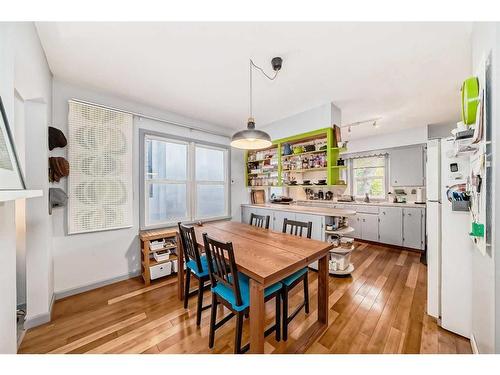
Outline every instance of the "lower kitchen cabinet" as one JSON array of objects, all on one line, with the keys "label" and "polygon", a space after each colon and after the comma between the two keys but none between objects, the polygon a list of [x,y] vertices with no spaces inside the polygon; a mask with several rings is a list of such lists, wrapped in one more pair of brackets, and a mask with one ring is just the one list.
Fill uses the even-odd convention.
[{"label": "lower kitchen cabinet", "polygon": [[421,234],[426,232],[423,231],[424,219],[424,210],[420,209],[410,208],[403,208],[403,246],[411,248],[420,249],[424,250],[425,246],[425,237]]},{"label": "lower kitchen cabinet", "polygon": [[312,231],[311,238],[317,240],[324,240],[324,232],[325,218],[324,216],[305,214],[301,214],[297,213],[295,216],[295,220],[305,222],[312,222]]},{"label": "lower kitchen cabinet", "polygon": [[402,208],[396,207],[381,207],[379,213],[378,220],[379,218],[379,242],[394,245],[403,246],[403,221]]},{"label": "lower kitchen cabinet", "polygon": [[379,240],[378,215],[374,214],[370,214],[360,213],[359,216],[361,223],[361,239],[369,241],[375,241],[375,242]]},{"label": "lower kitchen cabinet", "polygon": [[285,218],[289,220],[296,220],[296,214],[292,212],[282,211],[275,211],[277,210],[273,211],[272,224],[269,228],[277,232],[281,232],[283,228],[283,223]]}]

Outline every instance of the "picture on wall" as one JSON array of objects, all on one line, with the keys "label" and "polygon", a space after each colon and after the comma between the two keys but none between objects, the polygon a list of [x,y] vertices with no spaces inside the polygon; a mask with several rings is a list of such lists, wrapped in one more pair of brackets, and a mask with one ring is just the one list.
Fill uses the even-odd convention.
[{"label": "picture on wall", "polygon": [[72,234],[124,228],[132,226],[133,222],[132,165],[133,129],[133,116],[126,113],[71,100],[69,104],[68,122],[69,128],[68,160],[70,164],[68,186],[68,233]]},{"label": "picture on wall", "polygon": [[10,130],[6,112],[3,103],[1,96],[0,99],[0,108],[1,112],[0,129],[0,190],[22,190],[26,189],[15,148],[14,141]]}]

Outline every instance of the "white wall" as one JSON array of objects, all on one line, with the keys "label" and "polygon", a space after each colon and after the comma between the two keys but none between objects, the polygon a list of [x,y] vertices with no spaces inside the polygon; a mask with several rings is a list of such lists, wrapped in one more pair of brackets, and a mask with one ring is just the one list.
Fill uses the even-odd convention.
[{"label": "white wall", "polygon": [[[65,209],[54,209],[53,214],[53,250],[55,273],[55,293],[59,297],[114,280],[123,278],[140,273],[140,256],[138,236],[139,226],[139,182],[139,157],[134,157],[134,223],[132,228],[67,236]],[[67,122],[68,100],[73,98],[93,102],[143,114],[220,132],[230,135],[232,131],[215,125],[191,119],[136,103],[90,89],[80,87],[55,79],[53,83],[54,93],[53,101],[54,125],[67,134],[68,130]],[[227,145],[230,138],[193,131],[177,126],[143,118],[134,120],[134,155],[138,155],[139,145],[139,128]],[[243,198],[244,188],[243,155],[241,151],[232,150],[231,172],[234,183],[231,188],[233,217],[240,220],[239,205]],[[66,156],[66,149],[57,149],[56,154]],[[66,178],[58,185],[66,190]]]},{"label": "white wall", "polygon": [[[472,333],[480,353],[499,353],[500,341],[495,345],[495,312],[500,310],[495,308],[495,260],[488,255],[483,255],[474,250],[472,257]],[[494,131],[493,135],[494,153],[497,159],[493,162],[498,166],[500,161],[497,148],[498,140],[498,123],[499,119],[498,102],[498,76],[499,72],[498,25],[493,23],[474,23],[472,37],[472,74],[476,74],[490,50],[493,50],[493,103],[497,104],[492,108]],[[494,170],[494,183],[498,187],[499,176],[497,167]],[[495,235],[493,248],[498,262],[498,249],[494,249],[498,239]],[[498,214],[500,203],[496,198],[496,214]],[[499,227],[499,220],[493,233],[498,233]],[[500,340],[498,326],[497,331],[497,340]],[[500,318],[496,315],[497,325]],[[497,282],[497,290],[500,286]]]},{"label": "white wall", "polygon": [[265,125],[260,127],[258,123],[258,118],[256,118],[257,124],[256,123],[257,128],[266,131],[270,135],[272,140],[288,137],[292,135],[299,134],[323,128],[329,127],[335,124],[341,124],[341,110],[332,103],[327,103],[303,112],[295,114],[285,118]]},{"label": "white wall", "polygon": [[[46,103],[44,116],[47,120],[51,118],[50,106],[51,92],[51,75],[33,23],[0,23],[0,91],[13,132],[16,135],[15,123],[14,94],[16,90],[24,101],[35,100],[39,103]],[[15,216],[15,206],[13,202],[0,206],[0,263],[2,267],[0,283],[0,349],[0,353],[14,353],[16,349],[16,235]],[[47,314],[51,293],[51,268],[44,267],[45,278],[40,277],[39,268],[33,267],[33,272],[27,276],[27,283],[32,282],[31,292],[33,300],[28,296],[28,314],[34,315]],[[50,219],[48,214],[43,215],[37,205],[43,206],[44,197],[31,200],[26,204],[26,241],[32,234],[48,240],[51,235],[40,228],[49,228],[46,224]],[[26,153],[26,163],[46,171],[47,167],[47,155],[44,141],[34,144]],[[47,128],[47,123],[37,124],[25,122],[25,140],[29,139],[31,132],[38,132],[39,127]],[[35,248],[39,255],[48,263],[50,262],[50,248],[43,242]],[[32,188],[43,182],[32,178],[25,173],[28,181],[32,183],[28,188]],[[26,250],[28,263],[33,252],[28,246]],[[30,157],[36,153],[35,159]]]},{"label": "white wall", "polygon": [[401,131],[364,138],[350,140],[347,145],[348,153],[361,152],[373,150],[390,148],[425,143],[427,142],[427,125],[421,127],[410,129],[406,129]]}]

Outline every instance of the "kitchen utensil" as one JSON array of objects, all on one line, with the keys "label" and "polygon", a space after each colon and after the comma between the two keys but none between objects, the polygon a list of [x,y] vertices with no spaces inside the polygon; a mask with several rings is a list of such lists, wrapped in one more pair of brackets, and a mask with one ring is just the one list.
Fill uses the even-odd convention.
[{"label": "kitchen utensil", "polygon": [[317,180],[317,184],[326,184],[326,179],[319,179],[321,180]]},{"label": "kitchen utensil", "polygon": [[305,153],[306,152],[310,152],[315,151],[315,146],[313,145],[308,145],[304,146]]},{"label": "kitchen utensil", "polygon": [[333,193],[331,191],[327,191],[325,195],[325,199],[328,200],[332,200],[333,198]]},{"label": "kitchen utensil", "polygon": [[304,152],[304,150],[302,146],[295,146],[293,149],[293,154],[299,154],[303,152]]},{"label": "kitchen utensil", "polygon": [[318,194],[318,199],[322,200],[324,199],[324,195],[323,191],[319,191]]}]

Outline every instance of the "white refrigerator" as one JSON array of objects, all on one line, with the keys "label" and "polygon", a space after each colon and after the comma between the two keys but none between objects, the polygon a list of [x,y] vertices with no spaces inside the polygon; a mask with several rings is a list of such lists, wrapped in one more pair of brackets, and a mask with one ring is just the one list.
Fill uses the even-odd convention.
[{"label": "white refrigerator", "polygon": [[466,211],[452,211],[452,203],[448,198],[448,190],[454,186],[466,183],[469,174],[470,166],[468,157],[454,157],[453,138],[439,140],[428,141],[427,158],[427,250],[428,276],[428,314],[439,319],[442,327],[448,330],[466,337],[470,337],[471,325],[471,254],[473,250],[473,244],[468,234],[470,227],[470,213]]}]

